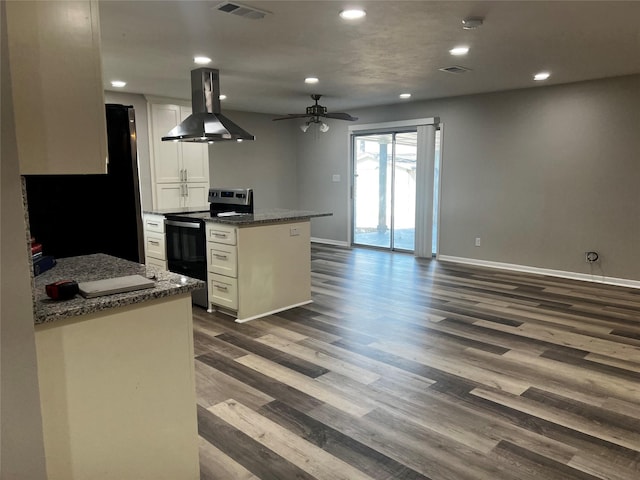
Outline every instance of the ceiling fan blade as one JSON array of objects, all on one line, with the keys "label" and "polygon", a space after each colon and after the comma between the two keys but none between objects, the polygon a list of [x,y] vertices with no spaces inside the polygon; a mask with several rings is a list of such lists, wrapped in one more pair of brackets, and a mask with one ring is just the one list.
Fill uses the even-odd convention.
[{"label": "ceiling fan blade", "polygon": [[340,119],[340,120],[355,121],[359,119],[355,117],[354,117],[347,113],[327,113],[323,115],[321,115],[327,118]]},{"label": "ceiling fan blade", "polygon": [[301,118],[306,118],[310,116],[307,114],[289,114],[281,117],[277,117],[272,119],[273,121],[282,120],[292,119]]}]

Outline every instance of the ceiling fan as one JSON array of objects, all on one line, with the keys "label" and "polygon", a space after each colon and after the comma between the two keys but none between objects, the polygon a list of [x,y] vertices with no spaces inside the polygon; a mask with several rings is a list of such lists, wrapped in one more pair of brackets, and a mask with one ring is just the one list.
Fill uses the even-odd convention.
[{"label": "ceiling fan", "polygon": [[302,114],[290,114],[280,117],[274,118],[273,121],[302,118],[308,118],[307,122],[300,127],[305,133],[312,123],[320,124],[320,131],[325,132],[329,130],[329,126],[320,119],[322,118],[327,118],[351,121],[355,121],[359,119],[347,113],[328,113],[327,108],[319,104],[318,102],[322,95],[316,94],[312,94],[311,97],[315,102],[315,104],[306,108],[306,113]]}]

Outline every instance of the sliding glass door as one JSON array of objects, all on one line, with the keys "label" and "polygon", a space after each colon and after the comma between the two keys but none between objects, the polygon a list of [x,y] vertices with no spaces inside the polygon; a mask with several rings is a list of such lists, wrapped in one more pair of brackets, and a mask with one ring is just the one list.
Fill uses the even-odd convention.
[{"label": "sliding glass door", "polygon": [[394,131],[372,134],[353,135],[353,171],[354,175],[353,210],[353,244],[359,245],[414,252],[415,246],[416,167],[417,147],[417,130],[411,131]]}]

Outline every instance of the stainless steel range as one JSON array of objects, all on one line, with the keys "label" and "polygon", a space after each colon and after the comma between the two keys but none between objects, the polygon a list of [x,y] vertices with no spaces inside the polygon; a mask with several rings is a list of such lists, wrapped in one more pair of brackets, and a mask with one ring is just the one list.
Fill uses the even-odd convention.
[{"label": "stainless steel range", "polygon": [[232,216],[235,214],[254,214],[253,191],[251,188],[217,189],[209,189],[208,200],[210,203],[210,213],[212,217],[219,216]]},{"label": "stainless steel range", "polygon": [[[216,217],[226,217],[246,215],[250,215],[254,213],[253,192],[252,188],[210,188],[208,197],[210,204],[209,211],[186,213],[166,214],[165,219],[167,262],[169,271],[202,280],[207,282],[207,261],[205,224],[207,218]],[[193,292],[192,296],[194,304],[208,308],[207,289],[206,288]]]}]

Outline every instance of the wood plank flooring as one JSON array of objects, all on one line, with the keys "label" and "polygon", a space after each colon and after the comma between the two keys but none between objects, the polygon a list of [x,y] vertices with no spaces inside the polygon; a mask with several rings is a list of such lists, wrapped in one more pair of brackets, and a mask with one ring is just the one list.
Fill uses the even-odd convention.
[{"label": "wood plank flooring", "polygon": [[362,249],[348,250],[314,245],[312,249],[312,304],[243,324],[235,324],[229,317],[194,308],[194,336],[202,479],[290,479],[573,480],[636,480],[640,478],[640,290],[416,259],[410,255]]}]

